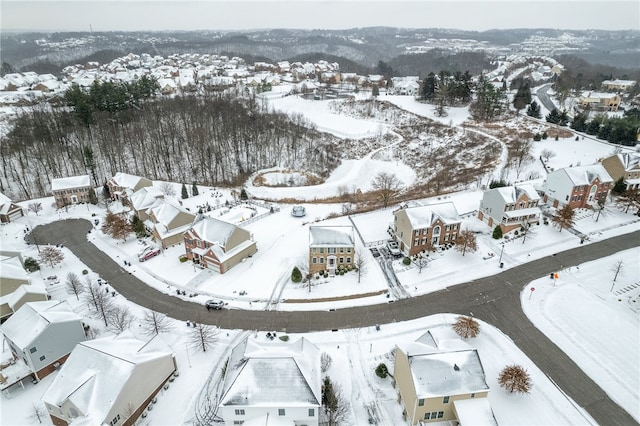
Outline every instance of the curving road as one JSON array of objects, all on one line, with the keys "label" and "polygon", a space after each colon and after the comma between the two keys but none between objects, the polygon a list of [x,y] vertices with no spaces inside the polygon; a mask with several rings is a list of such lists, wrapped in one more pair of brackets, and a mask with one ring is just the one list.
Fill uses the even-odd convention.
[{"label": "curving road", "polygon": [[346,308],[333,311],[314,311],[294,312],[227,310],[209,312],[201,305],[173,297],[155,290],[124,270],[109,257],[87,240],[86,234],[93,229],[89,221],[79,219],[71,219],[38,226],[32,232],[39,243],[64,244],[90,268],[104,278],[121,294],[134,303],[166,314],[180,320],[194,320],[223,328],[300,333],[314,331],[362,327],[408,320],[439,313],[471,314],[495,326],[510,337],[520,349],[566,393],[601,425],[633,425],[638,424],[629,414],[616,404],[561,350],[531,323],[521,309],[520,291],[531,281],[554,271],[610,255],[622,250],[637,247],[640,240],[640,231],[585,245],[506,270],[496,275],[479,279],[434,293],[381,305]]}]

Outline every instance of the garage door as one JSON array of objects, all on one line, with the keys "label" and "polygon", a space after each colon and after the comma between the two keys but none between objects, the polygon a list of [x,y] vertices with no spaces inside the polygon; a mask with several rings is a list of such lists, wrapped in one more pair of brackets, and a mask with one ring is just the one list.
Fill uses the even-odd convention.
[{"label": "garage door", "polygon": [[17,219],[23,216],[22,211],[23,210],[15,210],[14,212],[10,212],[9,215],[10,221]]}]

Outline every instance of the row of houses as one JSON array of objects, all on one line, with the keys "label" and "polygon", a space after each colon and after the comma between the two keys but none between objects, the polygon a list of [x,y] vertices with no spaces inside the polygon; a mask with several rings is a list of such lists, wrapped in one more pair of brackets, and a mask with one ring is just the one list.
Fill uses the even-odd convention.
[{"label": "row of houses", "polygon": [[[43,394],[42,400],[54,425],[87,424],[131,425],[135,423],[156,400],[159,393],[179,377],[175,354],[157,335],[147,341],[137,338],[128,330],[117,335],[88,340],[82,320],[65,301],[28,302],[0,328],[13,357],[9,366],[3,369],[0,378],[3,392],[26,379],[33,379],[36,383],[55,371],[57,375]],[[233,348],[225,369],[218,413],[226,424],[268,424],[318,425],[323,402],[322,389],[321,350],[305,337],[291,343],[259,343],[257,336],[246,338]],[[405,418],[413,425],[430,422],[456,421],[460,424],[497,424],[487,397],[489,390],[479,353],[450,332],[429,330],[413,342],[396,346],[394,370],[395,385]],[[12,378],[11,372],[22,373]]]}]

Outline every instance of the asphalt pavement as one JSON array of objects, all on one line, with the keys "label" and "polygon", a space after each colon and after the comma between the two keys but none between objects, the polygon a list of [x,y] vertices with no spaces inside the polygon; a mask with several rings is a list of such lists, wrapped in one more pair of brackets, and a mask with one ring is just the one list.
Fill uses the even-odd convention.
[{"label": "asphalt pavement", "polygon": [[39,243],[63,244],[91,269],[109,282],[112,287],[130,301],[180,320],[189,320],[219,326],[220,328],[298,333],[370,326],[409,320],[439,313],[451,313],[471,315],[493,325],[511,338],[518,347],[568,395],[601,425],[633,425],[638,424],[630,415],[610,399],[569,357],[530,322],[521,308],[520,293],[529,282],[565,268],[607,256],[640,245],[640,231],[584,245],[505,270],[495,275],[478,279],[433,293],[379,305],[354,307],[329,311],[315,311],[293,312],[228,309],[210,312],[201,304],[191,302],[157,291],[129,273],[87,240],[87,232],[95,232],[91,223],[81,219],[67,219],[36,227],[30,237]]}]

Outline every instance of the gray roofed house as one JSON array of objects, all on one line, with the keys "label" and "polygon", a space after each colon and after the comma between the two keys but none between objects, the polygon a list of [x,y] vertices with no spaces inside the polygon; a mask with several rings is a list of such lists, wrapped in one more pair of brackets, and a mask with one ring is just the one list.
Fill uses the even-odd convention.
[{"label": "gray roofed house", "polygon": [[540,223],[541,211],[539,206],[540,198],[535,189],[529,184],[510,186],[490,189],[484,192],[478,211],[478,218],[484,221],[491,227],[499,225],[504,233],[520,229],[523,223]]},{"label": "gray roofed house", "polygon": [[400,249],[410,257],[424,251],[432,251],[436,247],[454,243],[460,230],[461,221],[456,208],[452,201],[428,205],[418,205],[406,206],[394,211],[394,222],[392,230],[394,239],[398,241]]},{"label": "gray roofed house", "polygon": [[304,338],[292,343],[275,343],[261,344],[248,337],[234,348],[228,362],[224,380],[219,412],[226,424],[236,424],[241,421],[245,424],[264,424],[264,419],[269,419],[269,424],[318,425],[319,411],[322,403],[321,388],[320,349]]}]

